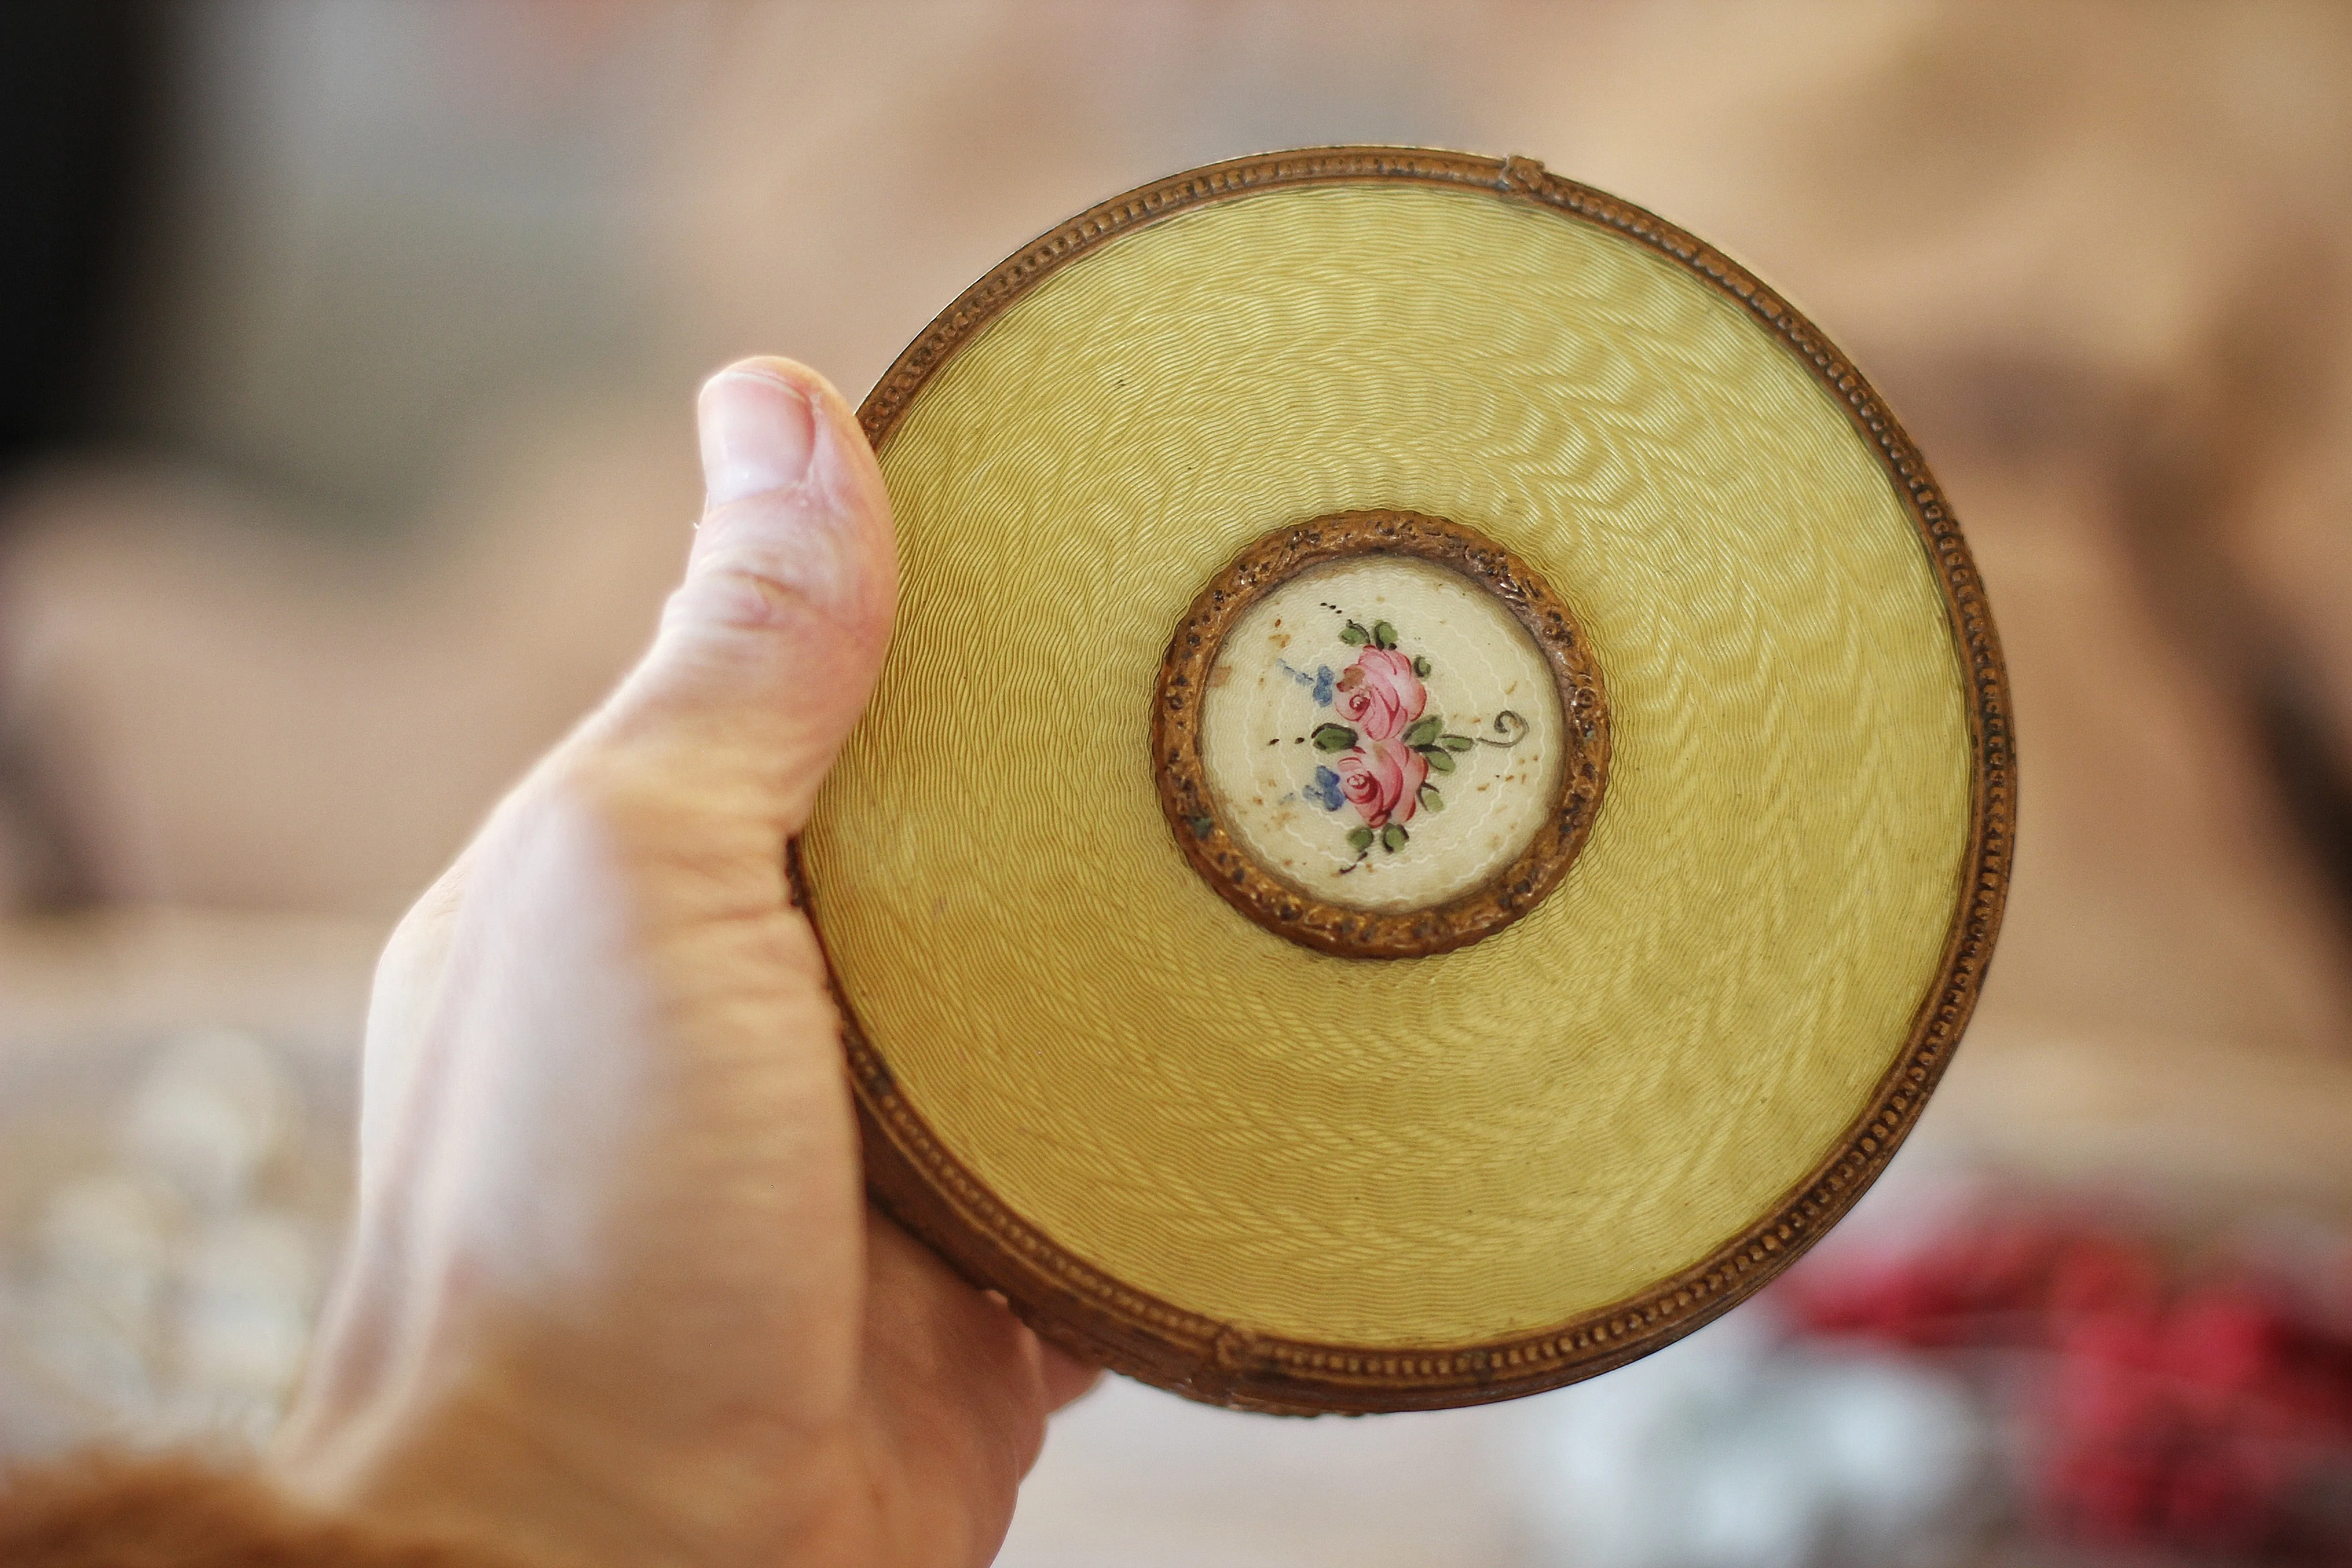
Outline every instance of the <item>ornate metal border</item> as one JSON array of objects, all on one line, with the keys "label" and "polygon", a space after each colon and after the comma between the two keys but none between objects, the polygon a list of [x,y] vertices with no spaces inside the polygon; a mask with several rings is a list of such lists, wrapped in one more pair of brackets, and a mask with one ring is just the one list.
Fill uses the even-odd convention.
[{"label": "ornate metal border", "polygon": [[[1609,749],[1607,708],[1597,671],[1566,608],[1538,574],[1502,546],[1464,525],[1410,511],[1381,510],[1337,514],[1276,531],[1252,544],[1210,581],[1180,622],[1163,660],[1153,711],[1152,743],[1161,805],[1180,850],[1202,879],[1243,915],[1277,935],[1339,957],[1418,957],[1451,951],[1498,931],[1528,911],[1557,886],[1585,842],[1604,789]],[[1355,909],[1317,899],[1262,867],[1233,839],[1207,785],[1199,745],[1208,676],[1233,625],[1267,592],[1315,565],[1367,554],[1409,555],[1449,567],[1493,593],[1529,633],[1552,671],[1561,706],[1565,755],[1552,813],[1523,852],[1483,886],[1439,906],[1393,913]]]},{"label": "ornate metal border", "polygon": [[[1914,1126],[1973,1012],[2001,921],[2014,851],[2015,762],[2006,669],[1980,579],[1949,505],[1892,412],[1851,362],[1785,300],[1727,256],[1643,209],[1546,172],[1535,161],[1402,148],[1335,147],[1257,155],[1193,170],[1114,198],[1052,230],[989,273],[950,306],[903,353],[860,407],[861,424],[878,450],[926,378],[997,314],[1055,268],[1116,237],[1183,211],[1279,188],[1365,182],[1453,186],[1529,203],[1621,235],[1678,264],[1742,307],[1799,358],[1878,455],[1934,564],[1966,680],[1972,750],[1970,831],[1961,888],[1937,980],[1925,993],[1906,1044],[1862,1110],[1817,1165],[1758,1221],[1728,1237],[1692,1268],[1636,1294],[1542,1330],[1472,1345],[1328,1345],[1260,1335],[1184,1310],[1089,1267],[1014,1213],[947,1150],[902,1094],[841,996],[845,1039],[874,1199],[978,1286],[1000,1291],[1045,1338],[1118,1371],[1203,1401],[1291,1414],[1443,1408],[1535,1394],[1611,1369],[1692,1331],[1754,1292],[1801,1254],[1862,1195]],[[787,854],[793,899],[809,902],[795,848]]]}]

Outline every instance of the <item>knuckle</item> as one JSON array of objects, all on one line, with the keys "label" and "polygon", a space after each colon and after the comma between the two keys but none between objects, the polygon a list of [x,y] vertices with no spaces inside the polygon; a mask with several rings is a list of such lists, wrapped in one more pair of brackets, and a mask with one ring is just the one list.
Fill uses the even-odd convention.
[{"label": "knuckle", "polygon": [[731,528],[715,520],[699,540],[686,579],[672,598],[672,614],[724,625],[769,627],[832,617],[843,606],[856,602],[863,577],[858,542],[849,530],[811,522],[787,530]]},{"label": "knuckle", "polygon": [[803,624],[814,606],[805,588],[776,574],[740,563],[716,563],[695,571],[672,594],[664,613],[665,625],[687,625],[748,630],[780,630]]}]

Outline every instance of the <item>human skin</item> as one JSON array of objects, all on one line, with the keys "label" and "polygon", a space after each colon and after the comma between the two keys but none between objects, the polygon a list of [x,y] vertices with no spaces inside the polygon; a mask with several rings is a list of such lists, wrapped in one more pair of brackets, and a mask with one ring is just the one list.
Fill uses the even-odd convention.
[{"label": "human skin", "polygon": [[713,376],[698,401],[708,495],[682,584],[667,600],[653,646],[608,700],[528,774],[395,931],[379,968],[367,1022],[354,1238],[302,1390],[270,1458],[274,1478],[301,1500],[398,1528],[467,1534],[534,1558],[601,1564],[969,1565],[994,1554],[1050,1413],[1092,1380],[866,1205],[835,1010],[814,931],[787,898],[782,855],[870,691],[888,640],[897,578],[888,505],[874,457],[840,395],[804,366],[760,358]]}]

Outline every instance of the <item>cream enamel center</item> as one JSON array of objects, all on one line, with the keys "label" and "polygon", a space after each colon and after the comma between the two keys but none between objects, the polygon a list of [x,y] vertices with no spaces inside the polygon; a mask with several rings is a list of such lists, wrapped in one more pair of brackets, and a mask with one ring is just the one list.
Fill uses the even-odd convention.
[{"label": "cream enamel center", "polygon": [[1201,764],[1227,832],[1268,873],[1326,902],[1389,912],[1434,907],[1477,889],[1523,853],[1558,800],[1564,726],[1557,683],[1532,637],[1499,599],[1454,570],[1410,556],[1368,555],[1316,567],[1274,587],[1236,621],[1210,671],[1201,725]]}]

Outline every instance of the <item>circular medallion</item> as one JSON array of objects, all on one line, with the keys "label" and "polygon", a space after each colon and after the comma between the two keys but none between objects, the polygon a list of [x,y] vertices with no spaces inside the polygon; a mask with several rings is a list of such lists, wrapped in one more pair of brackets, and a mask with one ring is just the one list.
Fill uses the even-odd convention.
[{"label": "circular medallion", "polygon": [[1845,1213],[1916,1122],[1972,1010],[2007,887],[2014,777],[2000,652],[1965,542],[1919,455],[1853,363],[1769,288],[1688,233],[1530,163],[1408,149],[1339,148],[1244,158],[1117,196],[1024,247],[941,312],[863,405],[898,524],[902,596],[887,666],[791,859],[835,984],[875,1202],[1060,1345],[1194,1398],[1286,1411],[1418,1409],[1528,1394],[1604,1370],[1671,1341],[1748,1295]]},{"label": "circular medallion", "polygon": [[1584,841],[1604,787],[1608,752],[1606,701],[1566,608],[1528,564],[1469,527],[1406,511],[1339,514],[1277,531],[1255,543],[1204,586],[1172,637],[1155,694],[1153,743],[1162,806],[1186,859],[1236,910],[1278,935],[1335,955],[1382,958],[1425,956],[1475,942],[1527,913],[1556,886]]}]

